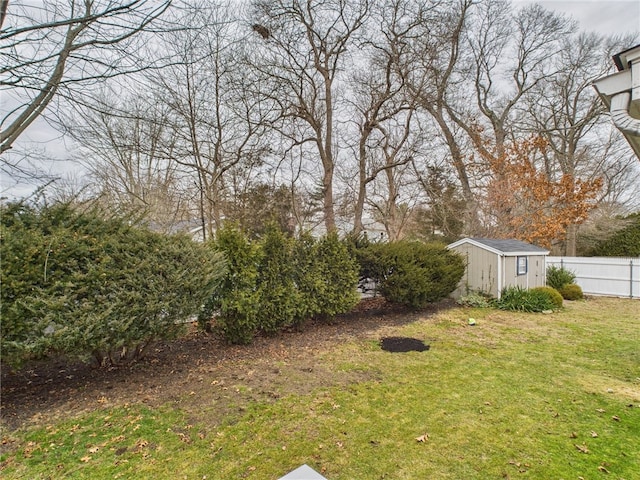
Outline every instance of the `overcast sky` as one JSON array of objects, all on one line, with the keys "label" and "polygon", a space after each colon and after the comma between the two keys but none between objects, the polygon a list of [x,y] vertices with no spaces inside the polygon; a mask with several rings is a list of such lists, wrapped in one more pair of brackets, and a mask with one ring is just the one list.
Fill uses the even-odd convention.
[{"label": "overcast sky", "polygon": [[[577,20],[582,30],[593,31],[603,34],[628,33],[640,33],[640,0],[544,0],[536,2],[529,0],[512,0],[515,5],[523,5],[531,3],[538,3],[549,10],[553,10],[567,14]],[[74,172],[78,175],[83,175],[80,167],[64,160],[69,156],[66,145],[59,135],[42,121],[36,121],[25,133],[20,141],[33,146],[43,151],[43,157],[48,158],[45,169],[55,175],[64,172]],[[33,190],[33,186],[25,185],[15,185],[14,180],[2,177],[0,181],[0,196],[19,197],[29,194]],[[0,98],[0,107],[2,103]]]},{"label": "overcast sky", "polygon": [[605,34],[640,32],[640,0],[546,0],[535,2],[528,0],[515,0],[514,4],[538,3],[547,9],[554,10],[568,14],[578,20],[582,29]]}]

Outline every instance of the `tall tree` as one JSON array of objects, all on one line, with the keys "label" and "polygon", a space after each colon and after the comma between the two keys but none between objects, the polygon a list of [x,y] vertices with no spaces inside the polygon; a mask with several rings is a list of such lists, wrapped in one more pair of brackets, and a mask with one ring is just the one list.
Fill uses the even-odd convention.
[{"label": "tall tree", "polygon": [[311,145],[321,164],[322,177],[320,185],[322,195],[324,223],[327,231],[334,231],[336,227],[334,203],[334,173],[339,152],[336,128],[340,120],[338,114],[338,102],[339,78],[345,67],[354,38],[364,24],[369,14],[369,0],[292,0],[255,0],[254,4],[253,28],[264,44],[254,59],[254,64],[265,77],[263,84],[272,100],[279,105],[284,121],[281,132],[294,145]]},{"label": "tall tree", "polygon": [[363,45],[366,64],[352,75],[353,106],[357,115],[355,121],[358,129],[356,155],[358,162],[358,181],[355,206],[353,231],[356,235],[364,230],[363,216],[367,195],[367,186],[384,172],[387,180],[388,196],[384,207],[378,205],[378,212],[382,213],[390,238],[395,238],[399,233],[396,227],[398,210],[396,203],[399,193],[395,170],[409,163],[422,145],[422,129],[418,129],[414,118],[417,107],[416,95],[410,95],[399,67],[409,52],[408,44],[418,32],[420,19],[425,13],[417,3],[404,0],[390,0],[375,8],[371,20],[376,27]]},{"label": "tall tree", "polygon": [[226,188],[233,183],[226,178],[235,170],[245,169],[247,176],[253,166],[260,163],[268,149],[267,139],[264,135],[269,111],[254,90],[255,84],[244,61],[245,55],[242,45],[248,32],[239,28],[234,3],[211,5],[206,1],[185,9],[179,22],[190,25],[189,29],[169,32],[163,36],[164,44],[174,60],[170,66],[146,76],[150,86],[156,93],[156,99],[165,104],[169,114],[168,124],[176,136],[176,145],[172,152],[173,158],[192,174],[197,198],[198,214],[205,237],[222,224]]},{"label": "tall tree", "polygon": [[457,97],[465,91],[462,85],[465,76],[461,70],[461,52],[464,48],[464,33],[470,18],[474,2],[470,0],[458,0],[452,3],[431,1],[428,10],[430,14],[420,17],[420,30],[410,43],[412,52],[401,65],[401,71],[411,93],[416,99],[421,109],[432,118],[434,126],[438,130],[449,153],[450,162],[456,172],[467,207],[465,214],[465,222],[468,232],[473,231],[478,221],[474,190],[474,180],[469,169],[469,159],[464,146],[464,139],[459,134],[457,125],[450,117],[451,108],[450,103],[456,101]]},{"label": "tall tree", "polygon": [[77,161],[86,168],[92,181],[94,194],[98,196],[101,204],[113,211],[132,212],[144,216],[154,229],[170,232],[178,223],[188,221],[189,201],[184,189],[185,174],[172,156],[176,146],[176,134],[170,127],[169,109],[155,98],[152,92],[121,93],[120,97],[112,92],[105,92],[98,106],[96,97],[91,107],[77,106],[64,115],[67,132],[78,144]]},{"label": "tall tree", "polygon": [[[592,81],[612,71],[611,53],[622,48],[618,39],[607,39],[593,33],[582,33],[563,38],[563,47],[553,60],[555,75],[542,78],[527,95],[526,111],[523,115],[523,130],[529,129],[534,134],[542,135],[548,146],[544,160],[544,171],[550,179],[557,179],[564,175],[587,180],[601,177],[605,182],[602,197],[611,199],[619,189],[620,181],[631,174],[634,164],[625,161],[612,135],[598,134],[603,124],[608,122],[603,106],[592,86]],[[567,228],[566,238],[562,245],[562,255],[575,256],[578,225],[570,224]],[[621,42],[631,42],[631,38]]]}]

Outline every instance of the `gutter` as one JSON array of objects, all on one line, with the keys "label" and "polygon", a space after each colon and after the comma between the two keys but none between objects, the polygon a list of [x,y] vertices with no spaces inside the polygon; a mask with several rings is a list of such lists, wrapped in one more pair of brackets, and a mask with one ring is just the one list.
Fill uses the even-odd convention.
[{"label": "gutter", "polygon": [[622,133],[636,154],[640,159],[640,43],[619,53],[612,58],[619,72],[594,80],[593,84],[601,99],[609,110],[612,121],[617,129]]},{"label": "gutter", "polygon": [[610,113],[614,124],[620,131],[628,135],[640,136],[640,119],[635,118],[630,115],[629,111],[631,100],[631,94],[628,90],[614,95],[611,99]]}]

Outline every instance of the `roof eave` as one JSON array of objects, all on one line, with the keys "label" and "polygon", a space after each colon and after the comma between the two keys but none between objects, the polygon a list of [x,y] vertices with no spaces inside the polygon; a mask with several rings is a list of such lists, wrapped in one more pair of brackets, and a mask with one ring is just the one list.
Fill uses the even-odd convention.
[{"label": "roof eave", "polygon": [[445,248],[451,249],[466,243],[468,243],[501,256],[526,256],[547,255],[551,252],[547,250],[533,251],[503,251],[477,241],[471,238],[465,238],[452,243]]}]

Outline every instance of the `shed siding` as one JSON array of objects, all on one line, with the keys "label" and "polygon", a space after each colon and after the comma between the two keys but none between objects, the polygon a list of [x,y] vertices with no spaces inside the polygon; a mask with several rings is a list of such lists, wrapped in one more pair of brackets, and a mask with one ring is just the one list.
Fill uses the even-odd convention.
[{"label": "shed siding", "polygon": [[[452,295],[456,298],[466,294],[470,291],[482,291],[497,297],[498,291],[498,280],[497,276],[498,268],[498,257],[491,252],[471,244],[462,244],[454,249],[462,255],[465,260],[466,268],[465,273],[457,289]],[[471,264],[474,268],[469,268]]]},{"label": "shed siding", "polygon": [[[503,288],[511,286],[515,286],[528,289],[546,285],[546,256],[549,252],[538,247],[514,240],[467,239],[455,242],[448,247],[462,255],[466,263],[466,269],[464,275],[452,296],[458,298],[472,291],[480,291],[498,298]],[[519,257],[527,257],[527,270],[525,274],[518,275],[517,265]]]},{"label": "shed siding", "polygon": [[545,279],[546,275],[545,270],[545,256],[527,256],[528,262],[526,275],[517,275],[517,256],[509,256],[503,258],[503,287],[516,286],[526,289],[544,286],[546,282]]}]

